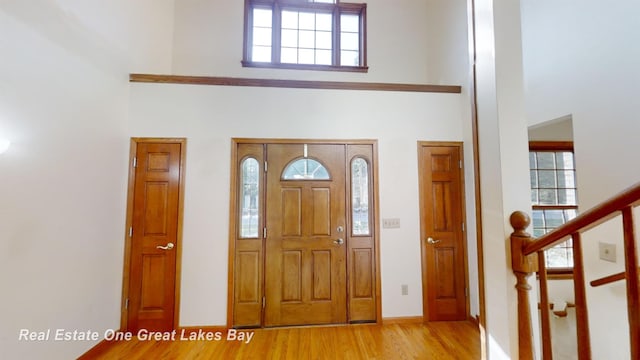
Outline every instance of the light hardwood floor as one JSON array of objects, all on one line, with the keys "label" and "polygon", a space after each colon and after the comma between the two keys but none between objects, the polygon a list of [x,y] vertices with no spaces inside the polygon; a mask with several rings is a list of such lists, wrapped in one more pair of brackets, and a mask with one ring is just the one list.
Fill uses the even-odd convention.
[{"label": "light hardwood floor", "polygon": [[99,356],[91,357],[98,359],[289,359],[445,359],[473,360],[480,359],[480,341],[477,326],[471,322],[436,322],[427,324],[420,323],[373,325],[369,324],[340,326],[306,327],[245,330],[254,333],[250,343],[226,340],[226,332],[222,332],[222,340],[198,341],[179,340],[180,330],[175,341],[134,340],[113,342]]}]

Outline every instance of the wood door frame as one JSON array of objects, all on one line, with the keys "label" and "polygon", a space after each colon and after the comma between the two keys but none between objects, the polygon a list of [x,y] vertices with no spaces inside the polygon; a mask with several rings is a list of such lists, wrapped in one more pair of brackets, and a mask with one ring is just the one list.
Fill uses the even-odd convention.
[{"label": "wood door frame", "polygon": [[[237,165],[238,159],[237,149],[239,144],[330,144],[353,145],[372,145],[372,173],[373,178],[371,182],[373,192],[374,212],[372,216],[374,236],[375,266],[375,279],[376,323],[382,324],[380,253],[379,190],[378,182],[379,177],[378,170],[378,142],[374,139],[353,139],[349,140],[335,139],[296,139],[274,138],[231,138],[230,192],[229,219],[228,274],[227,311],[227,327],[233,326],[234,306],[235,262],[235,251],[236,230],[238,223],[238,169]],[[347,259],[347,299],[349,292],[349,264]],[[349,305],[347,301],[347,316],[349,312]],[[349,189],[346,194],[351,194]],[[350,166],[347,160],[346,166]],[[264,283],[262,289],[264,295]],[[348,171],[345,166],[345,173]]]},{"label": "wood door frame", "polygon": [[[466,214],[465,176],[464,169],[464,147],[463,142],[431,141],[418,141],[417,145],[418,161],[418,183],[420,191],[419,196],[419,204],[421,211],[424,207],[424,197],[422,193],[422,182],[424,179],[422,169],[421,149],[426,146],[437,147],[456,147],[458,150],[462,167],[459,171],[461,192],[461,208],[462,221],[464,225],[462,247],[464,266],[464,285],[466,290],[465,301],[465,310],[467,318],[470,318],[469,276],[468,251],[468,236]],[[428,306],[427,299],[425,295],[427,286],[424,276],[426,269],[426,265],[421,256],[422,285],[423,301],[423,318],[426,323],[428,320]],[[419,245],[422,250],[422,243],[427,236],[424,232],[424,228],[421,223],[420,228],[420,232]]]},{"label": "wood door frame", "polygon": [[130,232],[133,222],[134,198],[135,176],[136,171],[134,165],[134,159],[137,153],[137,145],[140,143],[162,143],[181,144],[179,190],[177,229],[176,248],[176,258],[174,304],[174,311],[173,328],[177,329],[179,324],[180,292],[182,242],[184,203],[184,196],[186,148],[187,138],[153,138],[131,137],[130,142],[129,168],[126,217],[124,235],[125,242],[124,249],[123,276],[121,307],[120,330],[125,332],[128,328],[128,317],[127,300],[129,297],[130,279],[131,251],[132,246]]}]

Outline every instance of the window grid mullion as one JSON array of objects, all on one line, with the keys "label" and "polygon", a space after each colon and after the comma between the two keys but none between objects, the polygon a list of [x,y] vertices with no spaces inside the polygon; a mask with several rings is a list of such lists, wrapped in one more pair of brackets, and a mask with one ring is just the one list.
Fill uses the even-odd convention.
[{"label": "window grid mullion", "polygon": [[340,29],[340,11],[338,6],[336,6],[333,12],[333,25],[332,29],[333,33],[332,56],[332,64],[336,66],[341,66],[341,61],[340,53],[341,45],[340,38],[341,34]]},{"label": "window grid mullion", "polygon": [[277,1],[273,4],[272,17],[272,63],[277,64],[281,63],[281,46],[282,28],[281,23],[282,11],[281,7]]}]

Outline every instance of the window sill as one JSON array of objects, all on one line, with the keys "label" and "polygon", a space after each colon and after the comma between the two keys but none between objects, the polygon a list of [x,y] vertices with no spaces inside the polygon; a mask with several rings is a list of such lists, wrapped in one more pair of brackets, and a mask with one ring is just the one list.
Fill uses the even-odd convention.
[{"label": "window sill", "polygon": [[308,70],[317,71],[326,71],[349,72],[353,72],[368,73],[368,66],[343,66],[323,65],[301,64],[290,64],[274,63],[243,61],[241,62],[243,67],[267,68],[278,69]]}]

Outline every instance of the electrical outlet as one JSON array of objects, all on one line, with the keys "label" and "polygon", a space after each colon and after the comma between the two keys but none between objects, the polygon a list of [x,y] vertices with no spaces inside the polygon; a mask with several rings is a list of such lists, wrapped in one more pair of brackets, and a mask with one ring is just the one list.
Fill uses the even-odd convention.
[{"label": "electrical outlet", "polygon": [[599,242],[599,258],[603,260],[612,262],[616,262],[616,245],[607,243]]},{"label": "electrical outlet", "polygon": [[400,228],[400,219],[398,218],[385,218],[387,219],[383,219],[382,224],[383,228]]},{"label": "electrical outlet", "polygon": [[401,295],[408,295],[408,285],[406,284],[402,284],[401,287]]}]

